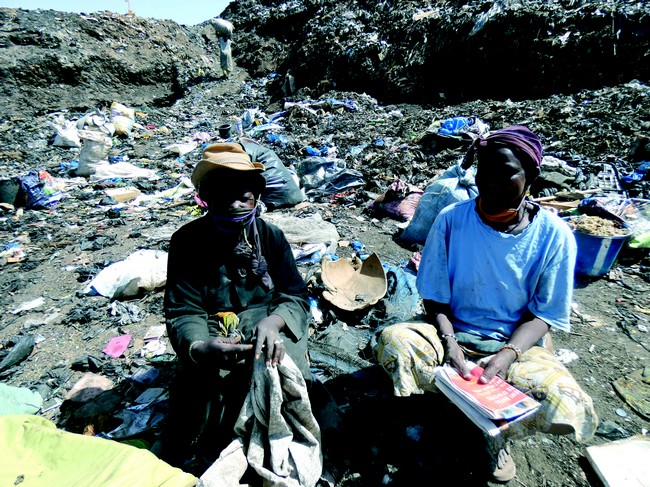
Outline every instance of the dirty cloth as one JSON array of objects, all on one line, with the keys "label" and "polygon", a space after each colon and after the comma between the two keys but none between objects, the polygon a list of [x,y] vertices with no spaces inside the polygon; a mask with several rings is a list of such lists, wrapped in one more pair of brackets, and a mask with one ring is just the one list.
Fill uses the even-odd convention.
[{"label": "dirty cloth", "polygon": [[[542,404],[535,415],[512,425],[507,431],[508,437],[513,439],[526,437],[537,432],[549,432],[554,425],[569,425],[574,429],[576,440],[581,442],[590,439],[596,430],[598,420],[591,398],[583,391],[569,372],[547,349],[535,346],[524,352],[521,356],[507,371],[505,380]],[[375,351],[378,361],[392,379],[396,397],[437,391],[434,381],[434,368],[444,363],[444,348],[433,325],[423,322],[404,322],[385,328],[379,337]],[[490,359],[489,355],[476,362],[482,366]]]},{"label": "dirty cloth", "polygon": [[650,366],[640,369],[628,375],[615,380],[613,384],[615,389],[623,398],[626,402],[631,407],[638,413],[648,419],[650,419]]},{"label": "dirty cloth", "polygon": [[319,479],[322,469],[322,455],[320,443],[320,429],[313,415],[305,381],[299,369],[288,355],[275,367],[267,367],[262,360],[255,361],[250,390],[243,405],[234,429],[236,437],[222,452],[218,459],[200,478],[205,487],[236,487],[249,466],[255,470],[267,486],[306,487],[314,486]]},{"label": "dirty cloth", "polygon": [[30,415],[9,415],[0,417],[0,485],[13,485],[19,483],[18,479],[23,479],[20,485],[25,487],[76,486],[90,486],[119,487],[127,485],[134,487],[188,487],[198,484],[195,477],[160,460],[149,451],[106,439],[81,435],[60,430],[50,421],[42,417]]},{"label": "dirty cloth", "polygon": [[383,214],[402,222],[409,221],[413,218],[423,193],[417,186],[411,185],[398,178],[394,182],[390,184],[387,190],[376,198],[369,204],[369,208],[373,211],[379,214]]},{"label": "dirty cloth", "polygon": [[537,167],[541,166],[543,158],[543,150],[540,138],[527,127],[522,125],[513,125],[508,127],[494,131],[485,136],[481,136],[473,141],[465,157],[463,164],[463,168],[467,168],[471,166],[475,158],[476,154],[494,147],[512,147],[521,153],[533,164]]}]

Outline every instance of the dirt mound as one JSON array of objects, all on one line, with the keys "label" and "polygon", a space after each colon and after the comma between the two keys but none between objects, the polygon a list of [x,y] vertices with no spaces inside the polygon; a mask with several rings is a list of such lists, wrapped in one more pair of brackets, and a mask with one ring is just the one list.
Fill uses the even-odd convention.
[{"label": "dirt mound", "polygon": [[132,105],[155,104],[166,105],[182,97],[188,84],[206,76],[217,76],[221,71],[214,72],[214,60],[187,29],[171,21],[162,21],[106,12],[82,15],[45,10],[29,10],[0,8],[0,69],[1,91],[4,102],[0,110],[0,116],[13,116],[32,115],[54,109],[85,109],[108,104],[118,98]]},{"label": "dirt mound", "polygon": [[[499,1],[494,3],[453,1],[426,6],[412,0],[392,2],[295,0],[291,3],[254,0],[233,1],[222,14],[236,25],[234,60],[256,78],[275,70],[280,74],[270,86],[277,96],[292,94],[296,89],[325,87],[344,91],[365,92],[385,103],[453,104],[478,98],[521,100],[621,84],[632,79],[648,79],[650,63],[642,62],[650,54],[650,6],[642,2],[542,2]],[[190,28],[171,22],[105,12],[79,16],[47,10],[0,9],[0,14],[0,77],[3,97],[11,102],[0,107],[0,115],[41,113],[51,108],[81,109],[108,103],[117,97],[130,104],[168,104],[185,95],[188,85],[220,74],[216,61],[214,35],[207,22]]]}]

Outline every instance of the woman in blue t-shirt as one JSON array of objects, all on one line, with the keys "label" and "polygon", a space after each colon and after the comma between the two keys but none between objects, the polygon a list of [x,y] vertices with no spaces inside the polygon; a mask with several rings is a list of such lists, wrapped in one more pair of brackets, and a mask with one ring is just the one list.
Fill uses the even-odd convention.
[{"label": "woman in blue t-shirt", "polygon": [[[463,168],[469,168],[476,160],[479,197],[448,206],[438,215],[427,238],[418,272],[417,287],[426,311],[427,323],[403,323],[387,327],[380,336],[376,350],[379,361],[393,379],[395,394],[401,397],[433,389],[433,368],[447,361],[464,377],[469,378],[468,359],[485,368],[479,382],[487,383],[497,375],[539,400],[542,404],[535,416],[515,424],[506,432],[509,438],[522,437],[537,431],[559,434],[573,433],[580,442],[593,436],[598,420],[591,400],[550,350],[548,333],[551,327],[569,332],[576,244],[568,225],[558,217],[525,198],[529,188],[540,172],[542,147],[539,137],[524,126],[514,125],[475,140],[464,159]],[[507,481],[514,477],[516,469],[505,439],[501,436],[488,442],[494,463],[492,474],[496,481]]]}]

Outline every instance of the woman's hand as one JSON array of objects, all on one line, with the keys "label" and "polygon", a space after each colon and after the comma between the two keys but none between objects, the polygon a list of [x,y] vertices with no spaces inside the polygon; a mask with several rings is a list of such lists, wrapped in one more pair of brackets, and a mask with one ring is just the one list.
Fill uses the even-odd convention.
[{"label": "woman's hand", "polygon": [[539,318],[528,312],[517,327],[508,342],[508,346],[512,346],[520,352],[518,353],[510,347],[502,348],[498,353],[491,357],[484,369],[483,373],[479,379],[479,383],[488,383],[495,375],[505,380],[508,369],[521,353],[526,351],[537,343],[549,330],[549,325]]},{"label": "woman's hand", "polygon": [[425,311],[431,323],[435,326],[442,341],[445,351],[445,359],[464,379],[469,380],[471,379],[470,371],[466,364],[464,353],[457,341],[451,319],[452,314],[449,305],[426,299],[422,302],[424,302]]},{"label": "woman's hand", "polygon": [[276,315],[272,315],[261,320],[258,324],[257,329],[255,351],[255,359],[260,359],[264,350],[264,357],[267,366],[275,366],[283,360],[285,353],[284,341],[279,332],[284,328],[285,324],[284,320],[280,317]]},{"label": "woman's hand", "polygon": [[516,353],[510,349],[503,349],[491,357],[484,369],[483,373],[479,378],[479,382],[485,384],[491,381],[495,375],[505,380],[507,371],[516,358]]},{"label": "woman's hand", "polygon": [[443,338],[448,342],[445,344],[446,352],[446,358],[449,363],[464,379],[469,380],[471,379],[470,371],[466,364],[464,353],[454,338]]},{"label": "woman's hand", "polygon": [[200,342],[193,346],[191,352],[192,358],[200,364],[205,363],[215,364],[222,368],[228,368],[237,363],[241,358],[237,356],[246,352],[250,352],[253,348],[253,344],[241,344],[241,337],[236,336],[232,337],[216,337]]}]

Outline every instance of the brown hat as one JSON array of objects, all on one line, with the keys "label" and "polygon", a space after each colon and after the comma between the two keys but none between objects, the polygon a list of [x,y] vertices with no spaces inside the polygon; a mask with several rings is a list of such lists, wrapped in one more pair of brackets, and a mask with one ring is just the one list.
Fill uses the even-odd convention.
[{"label": "brown hat", "polygon": [[201,161],[196,166],[192,174],[191,179],[194,186],[198,189],[200,182],[211,172],[218,169],[230,169],[238,171],[254,171],[258,175],[265,170],[265,166],[258,162],[252,162],[249,156],[239,143],[215,143],[205,147]]}]

